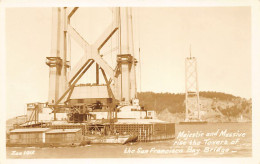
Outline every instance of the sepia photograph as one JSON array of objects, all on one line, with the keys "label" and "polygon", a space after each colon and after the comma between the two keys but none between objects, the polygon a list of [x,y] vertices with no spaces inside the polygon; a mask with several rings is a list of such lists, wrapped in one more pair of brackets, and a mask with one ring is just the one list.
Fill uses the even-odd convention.
[{"label": "sepia photograph", "polygon": [[5,107],[5,159],[52,159],[135,158],[253,158],[252,125],[253,119],[252,98],[252,6],[94,6],[73,7],[69,6],[51,6],[49,7],[5,7],[4,15],[5,51]]}]

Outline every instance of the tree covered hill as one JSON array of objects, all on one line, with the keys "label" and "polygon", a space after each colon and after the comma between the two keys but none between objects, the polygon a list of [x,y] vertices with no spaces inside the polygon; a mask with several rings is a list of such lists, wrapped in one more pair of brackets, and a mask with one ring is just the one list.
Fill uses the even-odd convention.
[{"label": "tree covered hill", "polygon": [[144,108],[150,110],[154,110],[158,112],[156,113],[159,113],[165,109],[167,108],[171,113],[177,113],[184,112],[185,110],[185,105],[184,101],[185,99],[185,95],[183,94],[165,93],[144,92],[140,92],[142,93],[138,93],[138,97],[141,106],[144,106]]},{"label": "tree covered hill", "polygon": [[[219,111],[225,116],[229,118],[230,117],[237,117],[243,115],[251,119],[251,115],[252,109],[251,100],[246,100],[246,99],[229,94],[218,92],[207,91],[205,92],[200,92],[201,106],[208,111]],[[140,105],[149,110],[155,110],[159,115],[162,111],[167,110],[172,114],[181,113],[185,113],[185,94],[183,93],[176,94],[172,93],[164,93],[144,92],[140,92],[142,93],[138,93],[138,98],[140,101]]]}]

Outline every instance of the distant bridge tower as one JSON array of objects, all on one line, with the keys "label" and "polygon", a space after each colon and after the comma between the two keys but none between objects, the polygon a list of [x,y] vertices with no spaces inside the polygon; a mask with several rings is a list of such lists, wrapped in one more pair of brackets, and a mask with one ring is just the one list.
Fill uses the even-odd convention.
[{"label": "distant bridge tower", "polygon": [[197,60],[195,57],[191,57],[191,53],[190,52],[190,57],[187,57],[185,61],[185,84],[186,96],[185,100],[186,106],[186,115],[185,120],[186,122],[193,121],[200,121],[201,119],[200,109],[199,90],[198,81],[197,64]]}]

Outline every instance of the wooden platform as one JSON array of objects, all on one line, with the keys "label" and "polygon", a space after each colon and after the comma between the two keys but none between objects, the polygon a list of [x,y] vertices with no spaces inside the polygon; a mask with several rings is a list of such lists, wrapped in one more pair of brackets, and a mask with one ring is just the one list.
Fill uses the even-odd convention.
[{"label": "wooden platform", "polygon": [[[47,128],[53,131],[68,131],[74,129],[80,129],[81,136],[93,136],[94,138],[91,143],[121,143],[128,138],[127,137],[123,137],[115,139],[106,136],[125,136],[130,135],[138,137],[137,141],[142,142],[156,141],[160,140],[175,139],[175,124],[155,119],[119,119],[117,122],[113,123],[92,122],[86,123],[70,123],[63,121],[56,121],[49,124],[44,125],[44,128]],[[46,133],[46,142],[52,143],[56,143],[55,138],[47,138],[51,135],[49,133]],[[67,141],[66,136],[63,136],[64,141]],[[17,127],[17,129],[23,128],[25,127]],[[101,139],[96,136],[102,136]],[[33,144],[33,142],[29,142],[28,144]],[[35,127],[30,129],[36,129]],[[28,130],[29,127],[25,129]],[[59,141],[59,139],[56,140]],[[43,135],[45,134],[40,134]]]},{"label": "wooden platform", "polygon": [[190,124],[188,125],[195,124],[206,124],[209,122],[205,121],[183,121],[178,123],[181,125]]}]

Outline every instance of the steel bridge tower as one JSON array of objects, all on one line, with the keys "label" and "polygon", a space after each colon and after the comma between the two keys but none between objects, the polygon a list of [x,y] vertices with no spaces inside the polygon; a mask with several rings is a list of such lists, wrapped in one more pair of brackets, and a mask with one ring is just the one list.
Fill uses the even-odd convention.
[{"label": "steel bridge tower", "polygon": [[[123,105],[131,105],[133,100],[136,99],[136,75],[135,68],[137,61],[134,55],[133,33],[132,16],[132,9],[127,7],[118,8],[110,8],[113,20],[108,27],[104,28],[103,32],[93,44],[88,43],[76,29],[71,24],[71,18],[78,9],[78,7],[70,8],[64,7],[52,8],[52,45],[51,56],[46,58],[46,63],[49,67],[49,93],[48,104],[53,110],[54,116],[54,120],[56,120],[56,113],[60,108],[64,108],[68,104],[72,104],[73,101],[81,101],[104,100],[108,106],[112,109],[118,104]],[[107,43],[116,33],[118,34],[119,43],[118,47],[119,51],[117,55],[117,64],[115,68],[108,64],[103,58],[101,51]],[[67,52],[68,47],[67,43],[71,37],[84,51],[84,56],[79,60],[75,66],[70,69],[70,63]],[[96,72],[96,82],[94,86],[78,86],[77,83],[93,64],[95,62]],[[99,74],[100,70],[105,80],[105,86],[100,84],[99,79]],[[93,95],[88,93],[97,93]]]},{"label": "steel bridge tower", "polygon": [[191,54],[189,58],[188,56],[185,61],[185,85],[186,95],[185,99],[186,107],[186,111],[185,122],[196,121],[201,121],[200,107],[199,90],[198,79],[197,64],[197,60],[195,57],[191,57]]}]

